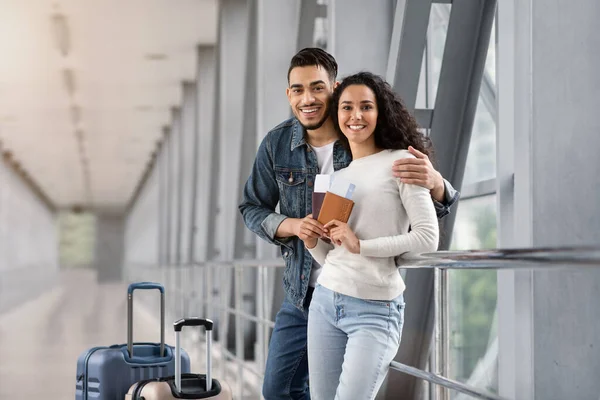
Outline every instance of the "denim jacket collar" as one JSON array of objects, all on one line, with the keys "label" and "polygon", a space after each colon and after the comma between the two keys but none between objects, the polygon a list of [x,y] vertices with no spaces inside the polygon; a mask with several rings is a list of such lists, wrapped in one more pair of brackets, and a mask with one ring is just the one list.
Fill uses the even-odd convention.
[{"label": "denim jacket collar", "polygon": [[291,146],[290,150],[292,151],[298,147],[306,144],[305,134],[305,130],[304,128],[297,119],[294,119],[292,135]]}]

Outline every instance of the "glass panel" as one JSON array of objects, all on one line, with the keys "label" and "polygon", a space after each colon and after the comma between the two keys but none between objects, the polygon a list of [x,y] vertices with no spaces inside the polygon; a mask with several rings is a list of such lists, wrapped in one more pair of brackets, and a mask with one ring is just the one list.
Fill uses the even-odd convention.
[{"label": "glass panel", "polygon": [[494,25],[486,59],[485,76],[481,86],[480,95],[478,102],[466,164],[463,185],[467,185],[479,181],[495,178],[496,174],[496,122],[494,116],[496,113],[496,94],[495,71],[496,60],[495,25]]},{"label": "glass panel", "polygon": [[443,56],[447,33],[450,12],[451,8],[451,4],[433,4],[431,9],[430,20],[428,30],[428,44],[427,48],[428,60],[427,66],[428,72],[428,85],[429,91],[428,100],[428,107],[433,107],[435,103]]},{"label": "glass panel", "polygon": [[423,57],[416,104],[417,108],[432,108],[435,103],[436,96],[446,38],[451,5],[449,4],[433,4],[431,10],[428,28],[426,48]]},{"label": "glass panel", "polygon": [[[497,288],[496,271],[479,270],[467,271],[450,270],[448,276],[449,293],[450,365],[450,378],[495,392],[497,391],[497,340],[496,317]],[[492,195],[461,202],[458,207],[451,248],[453,250],[496,248],[496,196]],[[461,395],[453,393],[451,399],[462,399]]]},{"label": "glass panel", "polygon": [[479,181],[495,178],[496,174],[496,125],[492,117],[485,106],[480,95],[478,103],[472,132],[464,174],[463,185],[467,185]]},{"label": "glass panel", "polygon": [[60,212],[58,221],[60,237],[59,250],[61,266],[66,267],[88,267],[92,266],[94,258],[95,232],[95,218],[93,214],[85,212],[81,213],[65,212]]}]

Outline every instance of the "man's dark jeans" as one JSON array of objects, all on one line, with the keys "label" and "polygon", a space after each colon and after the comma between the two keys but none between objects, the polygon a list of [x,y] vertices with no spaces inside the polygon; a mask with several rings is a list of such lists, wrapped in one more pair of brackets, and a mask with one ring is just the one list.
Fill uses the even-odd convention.
[{"label": "man's dark jeans", "polygon": [[263,387],[263,395],[266,400],[310,400],[310,395],[308,387],[307,329],[308,317],[308,308],[312,296],[313,288],[309,288],[305,301],[304,311],[300,310],[292,304],[286,298],[276,316],[275,326],[271,337]]}]

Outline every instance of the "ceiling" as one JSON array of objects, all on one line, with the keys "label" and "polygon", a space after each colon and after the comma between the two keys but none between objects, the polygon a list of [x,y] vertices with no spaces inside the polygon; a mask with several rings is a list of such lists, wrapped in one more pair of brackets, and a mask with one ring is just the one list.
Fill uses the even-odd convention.
[{"label": "ceiling", "polygon": [[217,27],[217,0],[0,0],[0,139],[4,150],[8,151],[58,208],[80,205],[96,208],[121,210],[125,208],[142,176],[165,126],[170,124],[172,107],[181,105],[182,82],[195,78],[197,45],[215,43]]}]

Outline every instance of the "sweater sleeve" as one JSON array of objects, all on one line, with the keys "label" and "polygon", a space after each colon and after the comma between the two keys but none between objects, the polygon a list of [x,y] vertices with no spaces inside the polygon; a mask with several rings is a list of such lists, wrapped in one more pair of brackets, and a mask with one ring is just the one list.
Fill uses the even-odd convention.
[{"label": "sweater sleeve", "polygon": [[315,261],[322,266],[324,265],[326,257],[329,251],[335,247],[333,245],[325,242],[319,238],[316,246],[308,250]]},{"label": "sweater sleeve", "polygon": [[429,191],[425,188],[415,185],[402,183],[397,179],[398,186],[401,199],[408,216],[411,228],[410,233],[364,240],[360,240],[360,254],[364,256],[373,257],[391,257],[400,255],[407,252],[416,253],[431,252],[437,249],[439,237],[439,229],[435,209]]}]

